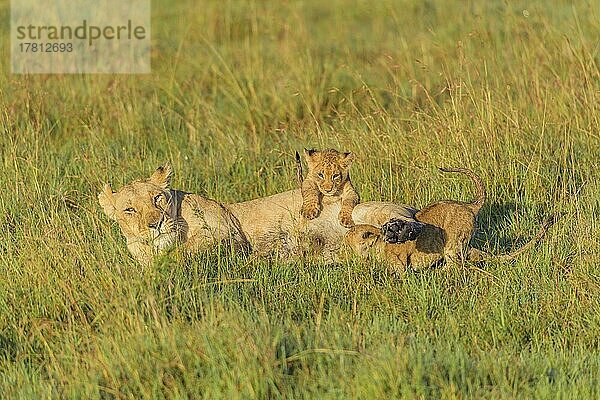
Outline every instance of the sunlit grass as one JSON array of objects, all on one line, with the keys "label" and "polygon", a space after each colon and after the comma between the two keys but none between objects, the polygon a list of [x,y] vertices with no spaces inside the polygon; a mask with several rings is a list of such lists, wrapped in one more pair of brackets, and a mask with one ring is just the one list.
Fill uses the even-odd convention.
[{"label": "sunlit grass", "polygon": [[[153,75],[141,76],[13,76],[8,73],[7,27],[1,27],[3,72],[0,76],[0,142],[2,197],[0,262],[0,398],[522,398],[598,398],[599,390],[600,287],[598,283],[600,192],[597,176],[600,116],[599,11],[593,2],[448,2],[412,1],[198,2],[153,2]],[[426,271],[398,281],[380,266],[353,262],[333,267],[312,262],[288,264],[214,253],[185,258],[177,252],[165,255],[150,268],[141,269],[130,257],[117,227],[102,214],[95,197],[105,181],[116,187],[147,174],[167,159],[175,166],[175,187],[226,202],[245,200],[295,188],[294,152],[304,147],[333,147],[357,153],[351,176],[363,200],[388,200],[420,206],[442,198],[468,200],[474,191],[466,178],[438,173],[436,166],[467,166],[478,172],[487,186],[488,200],[481,213],[476,246],[502,253],[533,235],[545,215],[561,216],[541,244],[511,264],[486,264],[482,271]],[[0,12],[8,20],[6,3]]]}]

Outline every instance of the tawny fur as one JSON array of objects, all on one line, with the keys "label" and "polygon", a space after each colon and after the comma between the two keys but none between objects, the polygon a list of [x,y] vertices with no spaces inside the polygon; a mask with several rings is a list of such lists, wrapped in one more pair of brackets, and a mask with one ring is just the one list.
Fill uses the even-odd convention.
[{"label": "tawny fur", "polygon": [[[432,225],[426,224],[420,236],[415,240],[393,244],[385,242],[380,228],[365,224],[360,224],[351,228],[346,235],[344,241],[355,253],[365,259],[372,257],[376,260],[386,264],[390,270],[401,275],[409,268],[417,271],[426,268],[432,267],[445,260],[444,246],[445,234],[440,228]],[[467,251],[465,261],[479,262],[494,261],[508,261],[513,259],[533,247],[545,234],[550,224],[550,220],[546,220],[542,225],[539,231],[532,239],[516,250],[507,254],[493,255],[471,247]]]},{"label": "tawny fur", "polygon": [[470,203],[455,201],[441,201],[430,204],[415,214],[415,219],[425,224],[423,230],[416,239],[402,243],[387,243],[384,239],[380,228],[369,225],[355,225],[347,234],[344,242],[351,247],[355,253],[363,257],[374,256],[377,260],[387,263],[394,272],[403,273],[407,267],[417,270],[433,266],[438,263],[444,261],[448,264],[454,264],[465,261],[510,260],[530,248],[545,234],[550,222],[546,221],[536,236],[522,247],[512,253],[501,255],[490,255],[480,250],[470,247],[469,243],[474,232],[477,214],[485,202],[485,189],[479,177],[469,170],[462,168],[458,169],[439,169],[444,172],[461,172],[467,174],[475,183],[477,187],[476,199]]},{"label": "tawny fur", "polygon": [[127,241],[127,246],[130,252],[137,261],[143,264],[149,263],[155,255],[167,248],[177,244],[183,244],[187,250],[193,252],[215,246],[226,241],[238,249],[249,250],[249,245],[235,216],[221,204],[198,195],[187,193],[169,188],[173,172],[169,164],[158,168],[148,179],[135,180],[114,193],[108,183],[98,196],[99,202],[107,216],[118,223]]},{"label": "tawny fur", "polygon": [[305,149],[304,153],[308,167],[307,176],[302,182],[302,190],[303,202],[301,210],[301,215],[310,220],[318,217],[322,208],[324,197],[327,197],[329,202],[341,201],[341,209],[338,216],[340,224],[347,228],[353,226],[352,211],[359,202],[359,197],[350,180],[349,169],[355,156],[351,153],[341,153],[333,149],[319,151]]},{"label": "tawny fur", "polygon": [[[259,255],[277,253],[280,257],[291,258],[309,256],[329,262],[337,260],[343,238],[347,231],[337,220],[342,204],[325,202],[319,219],[307,220],[299,216],[303,198],[300,189],[293,190],[239,203],[222,204],[202,196],[171,189],[170,184],[172,172],[168,165],[160,168],[148,179],[137,180],[115,192],[106,184],[98,198],[104,212],[113,220],[117,221],[127,241],[130,252],[141,263],[146,264],[164,249],[177,243],[182,245],[191,253],[216,246],[224,241],[233,243],[234,247],[245,250],[249,247]],[[392,218],[414,221],[415,209],[405,205],[383,202],[365,202],[357,205],[353,211],[353,219],[359,223],[380,226]],[[155,197],[162,193],[165,199],[157,198],[155,203]]]},{"label": "tawny fur", "polygon": [[431,204],[418,211],[415,217],[418,221],[437,227],[443,232],[443,254],[447,262],[453,264],[460,263],[466,255],[468,250],[470,241],[474,233],[475,229],[477,216],[481,208],[485,202],[486,193],[485,188],[481,180],[475,173],[468,169],[464,168],[439,168],[443,172],[459,172],[467,175],[475,183],[477,192],[475,199],[471,202],[465,202],[448,200],[440,201]]}]

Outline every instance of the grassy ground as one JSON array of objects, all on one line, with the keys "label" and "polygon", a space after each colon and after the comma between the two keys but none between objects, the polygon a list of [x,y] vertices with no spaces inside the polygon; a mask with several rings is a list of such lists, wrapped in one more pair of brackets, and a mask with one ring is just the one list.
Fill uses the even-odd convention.
[{"label": "grassy ground", "polygon": [[[8,26],[1,25],[0,126],[0,183],[4,189],[0,201],[0,398],[491,398],[600,398],[600,299],[599,246],[600,186],[598,172],[600,101],[600,16],[596,1],[523,2],[377,1],[199,2],[153,1],[153,74],[145,76],[15,76],[8,74]],[[495,252],[507,251],[536,232],[538,221],[550,213],[562,216],[541,245],[512,264],[486,264],[481,271],[426,271],[397,282],[379,266],[355,262],[334,267],[311,263],[290,265],[246,260],[222,254],[204,254],[188,260],[171,253],[143,271],[129,256],[117,227],[102,214],[95,197],[104,182],[119,186],[150,171],[167,159],[176,169],[175,186],[224,201],[241,201],[294,187],[293,151],[305,147],[352,149],[359,157],[351,173],[363,200],[390,200],[421,206],[437,198],[469,199],[474,191],[466,178],[440,175],[435,166],[469,166],[482,176],[489,191],[475,245]],[[10,9],[3,3],[0,14],[7,21]]]}]

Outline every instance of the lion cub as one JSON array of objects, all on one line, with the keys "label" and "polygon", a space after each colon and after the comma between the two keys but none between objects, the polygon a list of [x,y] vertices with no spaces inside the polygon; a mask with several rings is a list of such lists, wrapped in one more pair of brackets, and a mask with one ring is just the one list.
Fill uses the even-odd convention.
[{"label": "lion cub", "polygon": [[477,187],[477,194],[475,200],[469,203],[449,200],[435,202],[423,208],[415,214],[415,219],[423,224],[421,231],[414,240],[404,235],[406,228],[404,221],[392,220],[382,226],[381,230],[367,226],[357,227],[347,234],[346,241],[359,254],[364,255],[364,249],[375,246],[380,257],[391,263],[404,268],[411,265],[414,269],[418,269],[435,264],[443,259],[450,264],[456,264],[466,259],[470,240],[474,232],[477,214],[485,202],[485,189],[481,180],[476,174],[465,168],[448,169],[440,168],[441,172],[461,172],[470,177]]},{"label": "lion cub", "polygon": [[[422,222],[438,228],[443,232],[443,255],[447,262],[454,264],[460,263],[466,256],[469,248],[469,244],[475,230],[476,219],[479,212],[485,202],[486,194],[485,188],[479,176],[469,169],[463,168],[438,168],[442,172],[455,172],[462,173],[468,176],[476,186],[476,198],[471,202],[466,202],[447,200],[439,201],[426,206],[415,214],[415,220]],[[393,239],[388,241],[393,244]],[[387,236],[391,238],[389,234]]]},{"label": "lion cub", "polygon": [[[391,228],[386,225],[381,229],[371,225],[356,225],[349,230],[344,239],[345,243],[350,246],[354,253],[365,259],[371,256],[377,260],[386,263],[391,271],[403,275],[408,267],[416,271],[435,266],[444,260],[444,231],[438,227],[426,223],[417,239],[403,242],[390,243],[385,241],[389,234],[385,231]],[[493,255],[475,248],[469,248],[464,259],[473,262],[498,261],[508,261],[516,257],[530,248],[543,237],[551,221],[545,221],[535,237],[516,250],[507,254]],[[407,226],[407,221],[397,219],[387,222],[399,231],[404,231],[412,228]]]},{"label": "lion cub", "polygon": [[318,151],[304,149],[304,153],[308,166],[307,176],[303,180],[301,184],[302,200],[301,215],[308,219],[315,219],[320,213],[324,196],[329,197],[333,200],[341,199],[341,209],[338,218],[341,225],[348,228],[354,225],[352,214],[354,208],[359,202],[359,197],[350,180],[349,169],[355,156],[349,152],[342,153],[332,149]]},{"label": "lion cub", "polygon": [[[372,257],[376,260],[386,263],[393,272],[403,274],[409,265],[413,270],[419,270],[435,264],[443,257],[443,235],[439,232],[437,227],[425,224],[416,240],[411,240],[403,242],[389,243],[385,241],[386,236],[381,229],[371,225],[362,224],[353,226],[346,234],[344,241],[355,253],[365,259]],[[408,227],[400,220],[393,220],[388,223],[393,223],[396,230],[403,231]]]},{"label": "lion cub", "polygon": [[357,254],[363,257],[374,256],[377,260],[386,262],[396,272],[403,273],[407,267],[417,270],[433,266],[442,261],[452,264],[464,261],[510,260],[533,246],[546,232],[549,222],[545,222],[536,236],[520,248],[508,254],[494,256],[469,246],[470,239],[474,232],[476,217],[485,200],[485,190],[478,176],[468,169],[439,169],[444,172],[461,172],[466,174],[476,183],[478,191],[476,199],[470,203],[454,201],[440,201],[427,206],[418,212],[414,217],[423,225],[415,236],[412,232],[415,227],[400,219],[393,219],[383,225],[381,229],[370,225],[356,225],[346,235],[344,240],[353,250]]}]

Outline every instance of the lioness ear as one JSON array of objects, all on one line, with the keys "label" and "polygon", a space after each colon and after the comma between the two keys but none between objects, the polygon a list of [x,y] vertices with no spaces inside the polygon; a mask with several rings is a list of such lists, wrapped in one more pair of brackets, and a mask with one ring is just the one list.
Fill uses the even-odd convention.
[{"label": "lioness ear", "polygon": [[113,194],[112,190],[109,184],[104,184],[103,191],[98,194],[98,199],[99,203],[103,209],[104,213],[111,219],[116,220],[116,209],[114,205]]},{"label": "lioness ear", "polygon": [[349,168],[352,163],[353,162],[355,157],[353,153],[351,152],[346,152],[341,154],[341,163],[346,167],[344,168]]},{"label": "lioness ear", "polygon": [[150,178],[150,182],[151,182],[166,189],[170,187],[172,177],[173,173],[170,163],[165,163],[165,164],[157,168]]}]

